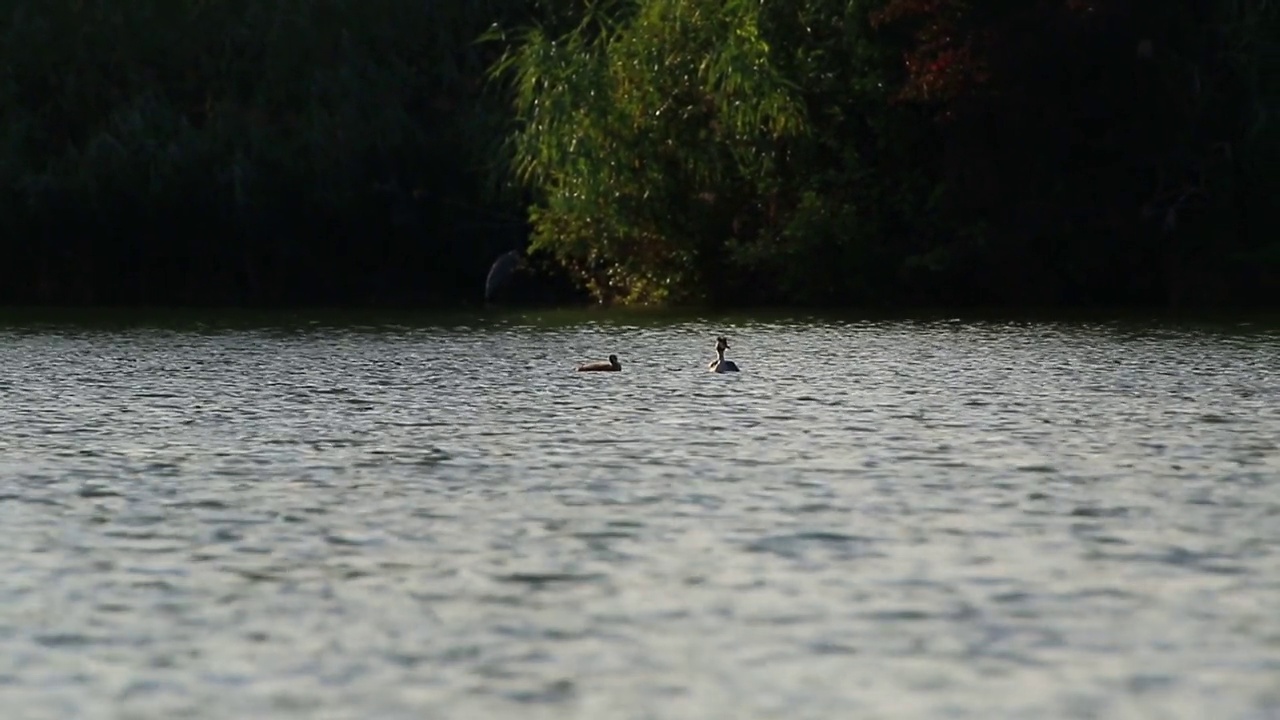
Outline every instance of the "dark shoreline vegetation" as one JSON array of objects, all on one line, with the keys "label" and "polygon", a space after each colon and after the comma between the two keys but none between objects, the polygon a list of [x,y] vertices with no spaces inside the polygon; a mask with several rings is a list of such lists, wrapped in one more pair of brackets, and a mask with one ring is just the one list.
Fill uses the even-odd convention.
[{"label": "dark shoreline vegetation", "polygon": [[0,305],[276,307],[452,307],[480,305],[493,259],[515,248],[526,252],[522,265],[493,300],[509,305],[600,302],[625,305],[845,307],[1034,306],[1256,307],[1280,304],[1280,6],[1259,0],[803,0],[787,4],[740,0],[490,0],[483,2],[400,0],[4,0],[0,31]]},{"label": "dark shoreline vegetation", "polygon": [[420,331],[467,332],[516,329],[547,330],[593,326],[632,329],[688,323],[716,325],[732,332],[753,334],[761,328],[795,325],[891,326],[901,324],[927,326],[949,325],[960,331],[980,326],[1057,328],[1064,332],[1091,332],[1105,329],[1138,334],[1196,331],[1225,336],[1280,336],[1280,310],[1269,308],[1085,308],[1069,306],[905,307],[894,308],[874,307],[805,308],[776,306],[754,309],[714,309],[683,306],[603,306],[592,304],[533,307],[512,306],[415,308],[359,307],[256,308],[238,307],[0,306],[0,331],[23,334],[135,331],[207,334],[261,332],[286,335],[335,332],[376,334]]}]

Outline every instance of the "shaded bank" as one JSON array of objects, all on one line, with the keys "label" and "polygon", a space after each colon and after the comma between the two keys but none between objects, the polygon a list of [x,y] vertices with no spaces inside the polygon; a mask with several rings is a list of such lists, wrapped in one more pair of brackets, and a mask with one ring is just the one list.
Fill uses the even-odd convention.
[{"label": "shaded bank", "polygon": [[0,19],[0,304],[444,306],[481,303],[493,259],[533,244],[526,266],[494,301],[761,305],[1252,305],[1280,302],[1280,225],[1272,200],[1280,191],[1280,137],[1276,125],[1278,8],[1259,2],[918,2],[914,0],[809,0],[789,5],[689,0],[580,3],[282,0],[275,2],[9,0]]},{"label": "shaded bank", "polygon": [[500,145],[507,123],[505,106],[481,82],[492,53],[473,41],[491,22],[513,18],[524,5],[516,2],[460,2],[293,0],[266,3],[180,0],[9,0],[0,17],[0,234],[6,240],[0,267],[0,302],[104,304],[450,304],[480,301],[487,264],[500,253],[523,245],[527,234],[520,196],[504,190]]}]

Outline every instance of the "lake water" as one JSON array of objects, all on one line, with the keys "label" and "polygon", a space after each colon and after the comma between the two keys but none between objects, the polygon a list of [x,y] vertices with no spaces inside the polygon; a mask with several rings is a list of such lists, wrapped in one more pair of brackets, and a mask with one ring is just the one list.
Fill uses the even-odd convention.
[{"label": "lake water", "polygon": [[[1280,718],[1280,332],[1274,324],[663,318],[588,313],[464,318],[395,324],[288,321],[225,325],[0,324],[0,700],[6,720],[141,718],[501,718],[717,720],[876,718]],[[706,373],[715,335],[728,334],[741,374]],[[622,373],[573,373],[574,364],[615,353]]]}]

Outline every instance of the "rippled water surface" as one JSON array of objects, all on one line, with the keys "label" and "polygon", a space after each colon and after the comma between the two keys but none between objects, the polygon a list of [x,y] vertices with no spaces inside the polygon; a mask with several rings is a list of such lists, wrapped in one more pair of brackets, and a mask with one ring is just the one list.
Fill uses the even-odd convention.
[{"label": "rippled water surface", "polygon": [[[1280,334],[1267,326],[925,321],[632,320],[590,315],[568,323],[529,316],[373,327],[297,323],[221,329],[10,324],[0,328],[0,695],[6,720],[85,718],[525,718],[753,720],[765,718],[1280,718]],[[714,336],[728,334],[741,374],[706,373]],[[574,363],[619,354],[623,373],[573,373]]]}]

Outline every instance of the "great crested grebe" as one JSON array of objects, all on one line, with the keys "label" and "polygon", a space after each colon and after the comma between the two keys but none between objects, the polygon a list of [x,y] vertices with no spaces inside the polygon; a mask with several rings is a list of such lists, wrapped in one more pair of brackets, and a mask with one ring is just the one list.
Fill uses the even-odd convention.
[{"label": "great crested grebe", "polygon": [[718,373],[727,372],[737,372],[740,370],[734,362],[724,358],[725,351],[729,348],[729,344],[726,338],[722,336],[717,338],[716,347],[717,358],[709,363],[708,368],[709,371]]},{"label": "great crested grebe", "polygon": [[577,371],[621,371],[621,366],[616,355],[612,354],[608,356],[608,361],[599,361],[587,363],[578,366]]}]

